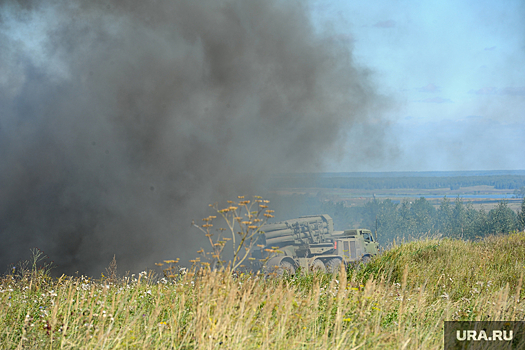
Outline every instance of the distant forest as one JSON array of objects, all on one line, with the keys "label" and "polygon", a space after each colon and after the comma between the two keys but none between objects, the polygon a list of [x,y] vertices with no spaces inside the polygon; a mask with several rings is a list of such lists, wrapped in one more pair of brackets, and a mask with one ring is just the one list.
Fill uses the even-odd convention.
[{"label": "distant forest", "polygon": [[277,196],[271,199],[272,208],[275,209],[276,221],[294,218],[304,215],[328,214],[333,218],[335,229],[340,230],[352,228],[367,228],[377,233],[379,242],[384,248],[394,241],[410,240],[428,236],[438,236],[473,240],[493,234],[506,234],[516,230],[525,230],[525,198],[522,202],[521,209],[516,212],[509,208],[506,201],[502,201],[493,209],[487,212],[483,209],[475,210],[470,202],[465,202],[459,197],[453,200],[444,197],[437,209],[423,197],[414,201],[405,200],[400,203],[395,203],[389,199],[383,200],[374,199],[368,202],[363,206],[346,206],[341,202],[325,201],[318,197],[296,194],[289,196]]},{"label": "distant forest", "polygon": [[335,176],[304,174],[297,174],[295,175],[284,175],[274,176],[270,181],[268,185],[271,189],[288,188],[326,188],[359,189],[371,190],[378,189],[427,189],[450,188],[451,190],[458,189],[462,187],[468,187],[485,185],[492,186],[496,189],[507,189],[509,190],[518,189],[525,186],[525,175],[495,175],[473,176],[407,176],[373,177]]}]

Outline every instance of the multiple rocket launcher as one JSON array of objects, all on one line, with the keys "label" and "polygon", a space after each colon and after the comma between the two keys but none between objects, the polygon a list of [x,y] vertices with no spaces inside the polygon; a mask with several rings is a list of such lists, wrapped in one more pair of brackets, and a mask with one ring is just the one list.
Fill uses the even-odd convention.
[{"label": "multiple rocket launcher", "polygon": [[[291,274],[295,273],[295,269],[300,267],[307,271],[313,270],[335,272],[342,263],[347,264],[354,262],[367,260],[372,256],[378,254],[378,243],[374,241],[371,231],[366,229],[353,229],[342,231],[334,231],[332,218],[328,215],[312,215],[284,221],[277,223],[263,225],[260,230],[263,234],[259,241],[265,248],[253,251],[252,257],[261,259],[268,257],[266,268],[270,270],[287,271]],[[273,251],[276,247],[278,251]]]}]

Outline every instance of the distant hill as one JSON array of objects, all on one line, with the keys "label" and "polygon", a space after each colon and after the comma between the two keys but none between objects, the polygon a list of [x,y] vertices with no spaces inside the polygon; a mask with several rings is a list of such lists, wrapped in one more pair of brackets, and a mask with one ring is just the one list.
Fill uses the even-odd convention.
[{"label": "distant hill", "polygon": [[501,170],[497,171],[462,171],[432,172],[364,172],[324,173],[301,173],[273,175],[268,184],[268,188],[333,188],[356,189],[396,189],[401,188],[430,189],[443,188],[458,189],[462,187],[483,186],[492,186],[496,189],[504,189],[513,190],[525,186],[525,170]]},{"label": "distant hill", "polygon": [[286,177],[321,177],[325,178],[340,177],[347,177],[380,178],[403,177],[451,177],[474,176],[499,176],[512,175],[525,176],[525,170],[478,170],[474,171],[423,171],[419,172],[415,171],[410,172],[334,172],[312,173],[298,173],[276,174],[279,177],[283,176]]}]

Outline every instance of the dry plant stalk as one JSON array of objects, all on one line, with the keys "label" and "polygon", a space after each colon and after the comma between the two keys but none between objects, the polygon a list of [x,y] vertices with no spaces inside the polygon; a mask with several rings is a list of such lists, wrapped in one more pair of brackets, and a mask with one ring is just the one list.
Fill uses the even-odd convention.
[{"label": "dry plant stalk", "polygon": [[117,268],[116,256],[114,255],[112,260],[109,265],[106,269],[107,279],[107,281],[111,283],[115,283],[118,281]]},{"label": "dry plant stalk", "polygon": [[[193,222],[193,225],[206,235],[213,251],[206,253],[204,248],[197,252],[208,258],[211,263],[200,261],[200,257],[190,262],[199,263],[214,270],[219,267],[224,267],[226,262],[223,258],[223,251],[228,241],[231,241],[233,256],[230,265],[231,271],[235,271],[240,268],[249,257],[251,251],[254,247],[260,234],[262,233],[261,228],[267,221],[268,219],[273,217],[273,210],[268,209],[269,200],[264,200],[259,196],[254,196],[253,200],[247,200],[242,196],[238,196],[238,202],[227,201],[228,206],[221,209],[217,203],[209,205],[223,218],[228,229],[221,228],[217,229],[218,234],[212,233],[213,221],[218,216],[212,216],[202,219],[206,224],[199,226]],[[228,231],[231,237],[223,237],[223,231]]]}]

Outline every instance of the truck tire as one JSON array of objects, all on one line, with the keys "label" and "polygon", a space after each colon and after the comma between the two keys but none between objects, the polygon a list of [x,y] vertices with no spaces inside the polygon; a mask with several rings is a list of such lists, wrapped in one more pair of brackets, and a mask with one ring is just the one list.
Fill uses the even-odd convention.
[{"label": "truck tire", "polygon": [[320,272],[324,273],[326,272],[326,268],[324,263],[321,260],[317,259],[316,260],[315,259],[310,267],[310,270],[315,273]]},{"label": "truck tire", "polygon": [[361,260],[362,264],[366,265],[370,260],[371,259],[370,255],[364,255]]},{"label": "truck tire", "polygon": [[286,274],[293,275],[295,274],[295,269],[294,265],[291,262],[284,260],[282,261],[281,261],[278,270],[277,268],[277,273],[278,275],[282,275]]},{"label": "truck tire", "polygon": [[326,269],[328,273],[336,273],[339,271],[341,263],[341,259],[335,258],[328,260],[326,264]]}]

